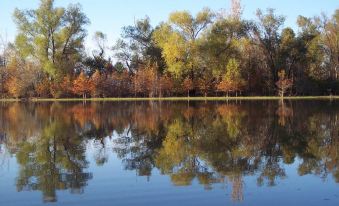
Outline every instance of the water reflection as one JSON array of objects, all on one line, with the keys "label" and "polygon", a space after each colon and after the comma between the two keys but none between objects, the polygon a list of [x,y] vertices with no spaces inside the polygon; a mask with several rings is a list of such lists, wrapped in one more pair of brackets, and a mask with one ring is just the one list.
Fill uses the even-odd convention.
[{"label": "water reflection", "polygon": [[284,166],[291,164],[298,160],[298,175],[313,174],[325,179],[332,174],[334,181],[339,182],[339,104],[335,102],[290,101],[286,102],[266,101],[257,102],[175,102],[125,102],[115,103],[103,102],[81,103],[2,103],[0,107],[0,154],[3,159],[8,154],[15,155],[19,170],[16,180],[17,191],[41,191],[45,202],[57,201],[56,191],[61,190],[68,190],[72,193],[83,193],[86,186],[93,176],[86,152],[88,142],[95,142],[95,164],[101,166],[109,162],[109,153],[116,153],[125,169],[136,171],[138,175],[151,178],[153,170],[157,169],[164,175],[169,176],[175,186],[189,186],[196,179],[206,190],[211,190],[216,182],[232,188],[231,198],[236,202],[245,199],[243,192],[246,176],[256,176],[258,186],[276,186],[278,181],[287,178]]}]

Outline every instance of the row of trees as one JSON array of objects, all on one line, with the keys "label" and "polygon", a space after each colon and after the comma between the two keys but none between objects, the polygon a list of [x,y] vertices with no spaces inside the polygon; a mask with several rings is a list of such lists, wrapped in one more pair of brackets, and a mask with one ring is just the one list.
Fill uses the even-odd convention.
[{"label": "row of trees", "polygon": [[90,21],[82,11],[79,4],[71,5],[66,8],[55,8],[53,0],[41,0],[40,8],[27,11],[15,10],[14,17],[19,32],[14,43],[4,43],[0,56],[1,76],[1,93],[3,97],[60,97],[79,96],[88,97],[131,96],[214,95],[236,95],[241,93],[248,95],[271,95],[288,93],[290,95],[335,94],[339,89],[338,77],[339,71],[339,8],[331,16],[323,15],[311,18],[299,16],[297,20],[298,32],[289,27],[283,27],[285,16],[277,15],[272,8],[264,12],[258,8],[256,20],[247,20],[242,18],[242,8],[239,0],[232,0],[232,9],[228,12],[214,12],[206,8],[194,16],[187,11],[177,11],[170,14],[168,20],[153,28],[148,17],[136,21],[134,25],[123,27],[121,38],[113,45],[114,57],[107,55],[109,48],[106,35],[101,32],[96,32],[93,39],[97,46],[90,54],[86,54],[84,44],[86,33],[85,27]]}]

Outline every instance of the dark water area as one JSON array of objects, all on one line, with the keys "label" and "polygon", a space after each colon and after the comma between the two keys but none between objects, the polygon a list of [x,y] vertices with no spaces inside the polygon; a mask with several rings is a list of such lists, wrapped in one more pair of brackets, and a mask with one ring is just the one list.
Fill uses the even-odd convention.
[{"label": "dark water area", "polygon": [[0,103],[0,206],[23,205],[147,205],[276,205],[339,205],[339,101],[258,101],[202,102],[140,102],[34,103]]}]

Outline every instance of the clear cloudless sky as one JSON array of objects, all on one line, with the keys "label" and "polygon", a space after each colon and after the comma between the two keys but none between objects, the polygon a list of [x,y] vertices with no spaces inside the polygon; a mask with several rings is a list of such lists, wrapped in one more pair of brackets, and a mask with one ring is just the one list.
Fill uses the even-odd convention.
[{"label": "clear cloudless sky", "polygon": [[[135,19],[143,18],[147,15],[151,18],[151,23],[155,25],[162,21],[166,21],[170,12],[178,10],[187,10],[194,14],[203,8],[208,7],[213,10],[228,9],[230,6],[230,0],[55,0],[56,6],[61,6],[65,7],[71,3],[80,3],[84,11],[92,23],[88,27],[88,33],[87,44],[90,48],[93,43],[92,38],[95,31],[101,31],[108,35],[109,46],[113,44],[119,36],[121,32],[121,27],[129,25],[133,25]],[[320,15],[322,11],[329,16],[333,14],[335,9],[339,9],[339,0],[242,0],[242,4],[244,9],[243,17],[247,19],[254,19],[257,8],[263,9],[270,8],[275,8],[277,14],[283,14],[286,18],[285,26],[289,26],[296,30],[296,19],[298,15],[310,17],[316,15]],[[0,35],[7,36],[9,41],[13,41],[16,33],[16,27],[13,21],[12,15],[15,8],[24,9],[31,9],[36,8],[39,4],[40,0],[0,0]]]}]

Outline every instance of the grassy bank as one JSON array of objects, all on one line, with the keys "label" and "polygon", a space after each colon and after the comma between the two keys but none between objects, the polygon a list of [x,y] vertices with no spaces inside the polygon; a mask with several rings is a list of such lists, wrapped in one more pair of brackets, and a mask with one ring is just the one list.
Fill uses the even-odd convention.
[{"label": "grassy bank", "polygon": [[[166,97],[160,98],[156,97],[152,98],[90,98],[86,99],[78,98],[62,98],[58,99],[48,98],[35,98],[22,100],[20,99],[0,99],[0,101],[5,102],[25,101],[36,102],[40,102],[57,101],[64,102],[87,101],[225,101],[230,100],[228,101],[237,100],[278,100],[281,98],[277,96],[249,96],[245,97],[244,95],[240,97]],[[324,100],[339,99],[339,96],[294,96],[290,97],[285,97],[284,100]]]},{"label": "grassy bank", "polygon": [[1,99],[0,97],[0,102],[17,102],[22,100],[19,99]]}]

